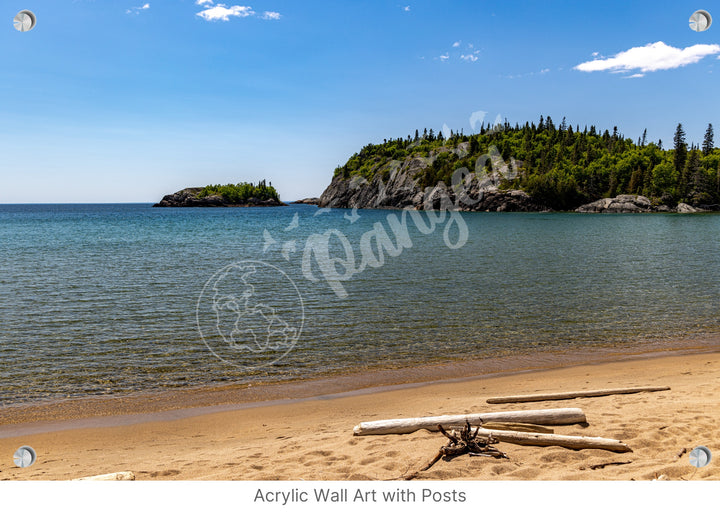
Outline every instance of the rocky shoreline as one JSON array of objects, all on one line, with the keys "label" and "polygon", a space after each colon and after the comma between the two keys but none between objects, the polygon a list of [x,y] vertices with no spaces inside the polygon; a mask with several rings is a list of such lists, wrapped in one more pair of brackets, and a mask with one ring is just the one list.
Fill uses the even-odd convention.
[{"label": "rocky shoreline", "polygon": [[199,198],[198,195],[203,188],[197,187],[193,187],[184,189],[175,193],[164,196],[160,202],[153,205],[153,207],[264,207],[287,206],[285,203],[273,199],[263,200],[251,197],[244,203],[233,203],[229,202],[219,195],[215,195]]},{"label": "rocky shoreline", "polygon": [[336,175],[319,199],[318,207],[327,208],[380,208],[401,209],[410,208],[430,210],[443,208],[465,211],[518,212],[530,212],[547,211],[548,209],[535,201],[526,192],[519,190],[503,190],[498,187],[503,170],[481,179],[474,177],[463,186],[462,191],[457,192],[443,183],[421,190],[414,178],[428,167],[427,161],[421,158],[413,158],[405,162],[403,166],[393,171],[385,181],[377,174],[371,182],[360,176],[346,178]]},{"label": "rocky shoreline", "polygon": [[708,211],[708,209],[701,207],[695,207],[685,203],[680,203],[675,207],[671,208],[670,206],[664,204],[660,205],[653,205],[651,201],[646,197],[638,195],[622,195],[612,198],[605,198],[578,207],[574,212],[583,213],[690,213],[695,213]]},{"label": "rocky shoreline", "polygon": [[[408,166],[397,170],[384,182],[378,175],[371,182],[359,176],[349,178],[335,177],[319,199],[318,206],[325,208],[349,208],[398,209],[413,208],[421,210],[443,209],[483,212],[547,212],[552,210],[538,202],[522,190],[503,190],[498,187],[499,178],[490,176],[480,180],[474,179],[464,186],[461,193],[456,194],[454,190],[441,183],[432,188],[420,190],[413,178],[418,171],[426,166],[421,160],[412,160]],[[613,198],[605,198],[577,207],[574,211],[578,213],[694,213],[720,210],[720,206],[694,206],[684,203],[673,206],[664,204],[656,205],[646,197],[638,195],[620,195]]]},{"label": "rocky shoreline", "polygon": [[291,204],[302,204],[315,205],[319,205],[320,199],[321,198],[316,197],[312,197],[310,198],[306,198],[297,200],[290,203]]}]

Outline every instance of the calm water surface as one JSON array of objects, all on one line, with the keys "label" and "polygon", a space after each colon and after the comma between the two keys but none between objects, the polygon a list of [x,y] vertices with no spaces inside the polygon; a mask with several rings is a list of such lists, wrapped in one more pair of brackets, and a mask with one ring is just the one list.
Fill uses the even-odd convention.
[{"label": "calm water surface", "polygon": [[[591,349],[600,346],[628,347],[637,342],[698,335],[720,331],[720,214],[662,214],[630,215],[465,213],[461,216],[468,231],[465,246],[450,250],[443,238],[444,223],[425,235],[408,219],[410,247],[395,257],[385,254],[382,266],[365,270],[340,283],[347,296],[339,297],[313,260],[314,283],[302,274],[303,248],[308,237],[336,229],[328,252],[342,274],[341,234],[360,260],[362,235],[381,226],[393,237],[387,217],[400,212],[335,210],[318,212],[317,207],[162,209],[132,205],[0,205],[0,405],[52,399],[220,384],[290,380],[371,369],[399,367],[471,357],[480,358],[545,350]],[[283,271],[267,268],[257,273],[253,297],[265,303],[276,317],[298,331],[298,295],[304,303],[304,325],[292,351],[269,366],[267,352],[247,350],[234,365],[219,359],[205,344],[197,327],[205,325],[206,341],[224,346],[223,335],[239,343],[248,337],[236,320],[223,321],[207,302],[213,294],[228,309],[242,312],[243,288],[230,300],[214,288],[218,279],[243,287],[243,278],[234,271],[226,278],[215,274],[228,265],[246,260],[263,261]],[[451,228],[450,241],[457,241],[457,227]]]}]

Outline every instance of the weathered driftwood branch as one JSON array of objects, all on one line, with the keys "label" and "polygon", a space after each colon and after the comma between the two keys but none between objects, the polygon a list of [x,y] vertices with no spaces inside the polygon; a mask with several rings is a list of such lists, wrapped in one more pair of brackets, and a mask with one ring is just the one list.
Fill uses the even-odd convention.
[{"label": "weathered driftwood branch", "polygon": [[550,434],[554,434],[554,430],[551,428],[533,424],[514,422],[486,422],[482,424],[483,429],[494,430],[500,430],[524,432],[530,432]]},{"label": "weathered driftwood branch", "polygon": [[501,442],[512,443],[520,445],[545,446],[559,446],[571,449],[602,449],[617,452],[632,452],[632,449],[626,444],[618,440],[596,437],[574,436],[550,434],[517,432],[511,431],[491,430],[479,428],[478,436],[492,437]]},{"label": "weathered driftwood branch", "polygon": [[623,388],[580,391],[552,393],[521,395],[500,397],[495,397],[487,399],[487,403],[491,404],[512,403],[530,402],[554,400],[560,400],[589,397],[595,397],[619,394],[630,394],[642,392],[650,392],[670,390],[670,387],[665,386],[661,387],[652,387],[645,387]]},{"label": "weathered driftwood branch", "polygon": [[447,431],[439,424],[436,429],[445,436],[449,441],[445,446],[441,447],[438,453],[421,469],[402,478],[408,480],[416,478],[421,472],[429,470],[437,461],[444,457],[450,458],[466,454],[473,456],[482,456],[496,458],[502,458],[509,459],[506,454],[491,445],[498,442],[494,437],[482,438],[478,438],[480,428],[478,427],[473,430],[469,422],[466,422],[465,426],[458,430]]},{"label": "weathered driftwood branch", "polygon": [[411,433],[421,429],[436,431],[438,425],[447,426],[462,425],[468,422],[472,425],[479,425],[485,422],[515,422],[544,425],[564,425],[586,423],[585,413],[579,408],[561,408],[559,409],[551,409],[501,412],[460,415],[445,415],[429,417],[383,420],[366,422],[362,422],[354,428],[354,435],[403,434]]},{"label": "weathered driftwood branch", "polygon": [[72,481],[131,481],[135,480],[135,476],[133,472],[129,471],[124,471],[122,472],[118,472],[100,475],[78,478]]}]

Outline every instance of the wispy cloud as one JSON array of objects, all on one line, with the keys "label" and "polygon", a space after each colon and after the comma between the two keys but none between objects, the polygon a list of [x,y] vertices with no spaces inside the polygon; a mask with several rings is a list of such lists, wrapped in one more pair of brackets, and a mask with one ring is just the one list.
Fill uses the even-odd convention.
[{"label": "wispy cloud", "polygon": [[[257,13],[249,6],[242,6],[238,5],[228,6],[225,4],[220,4],[214,5],[212,0],[196,0],[196,5],[208,6],[213,5],[197,13],[196,15],[208,21],[229,21],[231,17],[243,18],[255,16]],[[265,20],[279,20],[281,16],[280,12],[270,11],[265,11],[258,17]]]},{"label": "wispy cloud", "polygon": [[604,71],[623,73],[636,70],[643,74],[655,71],[673,69],[696,63],[707,56],[720,53],[720,44],[698,44],[684,48],[675,48],[660,41],[641,47],[634,47],[619,53],[609,58],[597,59],[579,64],[574,69],[585,72]]},{"label": "wispy cloud", "polygon": [[146,10],[150,8],[150,3],[146,3],[139,7],[133,7],[129,9],[126,10],[126,14],[139,14],[141,11]]},{"label": "wispy cloud", "polygon": [[[459,49],[462,45],[462,41],[458,40],[451,45],[452,49],[443,53],[435,58],[434,59],[444,62],[449,61],[460,60],[468,62],[473,62],[478,61],[478,54],[480,54],[480,50],[468,51],[466,54],[462,51],[453,49]],[[472,50],[472,44],[468,44],[468,49]]]},{"label": "wispy cloud", "polygon": [[406,5],[408,6],[404,6],[403,9],[405,12],[409,12],[411,9],[410,5]]},{"label": "wispy cloud", "polygon": [[551,70],[549,68],[545,68],[538,71],[534,71],[525,73],[521,73],[512,75],[501,75],[500,77],[508,79],[518,79],[527,77],[531,77],[537,75],[544,75],[550,73]]}]

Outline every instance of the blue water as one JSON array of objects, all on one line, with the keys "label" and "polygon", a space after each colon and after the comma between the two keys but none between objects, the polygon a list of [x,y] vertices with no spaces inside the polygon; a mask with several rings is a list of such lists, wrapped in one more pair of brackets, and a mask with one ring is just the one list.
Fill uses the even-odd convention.
[{"label": "blue water", "polygon": [[[425,234],[407,219],[409,247],[332,286],[323,276],[315,254],[311,262],[315,283],[302,271],[306,238],[335,229],[328,254],[341,274],[346,272],[338,234],[347,240],[360,263],[362,235],[381,226],[395,240],[387,217],[400,217],[399,211],[322,211],[309,205],[271,208],[155,208],[145,205],[0,205],[0,405],[103,394],[116,394],[222,384],[291,380],[356,371],[549,350],[588,349],[600,346],[628,347],[639,342],[701,335],[720,331],[720,214],[654,214],[632,215],[456,213],[467,230],[467,243],[452,250],[443,238],[447,219]],[[276,349],[258,349],[247,329],[252,318],[220,321],[212,300],[231,303],[217,310],[242,311],[242,295],[248,293],[266,308],[252,314],[255,319],[273,314],[281,331]],[[238,269],[221,278],[224,267],[243,261],[259,261],[249,292]],[[459,237],[457,223],[446,236],[452,245]],[[218,278],[234,293],[219,291]]]}]

